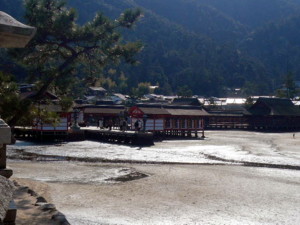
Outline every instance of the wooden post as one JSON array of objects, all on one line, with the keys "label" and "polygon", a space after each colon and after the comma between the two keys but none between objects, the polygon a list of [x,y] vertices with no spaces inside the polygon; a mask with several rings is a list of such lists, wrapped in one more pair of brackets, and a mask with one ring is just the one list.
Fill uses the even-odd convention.
[{"label": "wooden post", "polygon": [[204,120],[203,119],[201,120],[202,126],[202,138],[205,138],[204,127]]}]

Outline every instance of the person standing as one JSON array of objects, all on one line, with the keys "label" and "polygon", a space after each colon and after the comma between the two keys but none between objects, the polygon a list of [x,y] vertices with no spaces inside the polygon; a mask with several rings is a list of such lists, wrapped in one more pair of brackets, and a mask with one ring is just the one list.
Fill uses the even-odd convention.
[{"label": "person standing", "polygon": [[109,119],[108,124],[109,131],[110,130],[112,130],[113,123],[112,119]]},{"label": "person standing", "polygon": [[103,129],[103,119],[101,117],[98,122],[98,127],[101,129]]},{"label": "person standing", "polygon": [[138,131],[140,131],[142,127],[142,121],[138,119]]},{"label": "person standing", "polygon": [[122,131],[126,131],[127,129],[127,121],[125,119],[122,121],[122,125],[121,128],[122,126]]},{"label": "person standing", "polygon": [[136,120],[134,124],[135,131],[138,131],[139,129],[139,120]]}]

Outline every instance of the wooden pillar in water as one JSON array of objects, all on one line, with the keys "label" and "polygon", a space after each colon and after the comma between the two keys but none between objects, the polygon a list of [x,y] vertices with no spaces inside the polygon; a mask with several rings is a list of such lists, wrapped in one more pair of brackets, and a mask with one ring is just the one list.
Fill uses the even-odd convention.
[{"label": "wooden pillar in water", "polygon": [[202,126],[202,138],[205,138],[204,128],[205,124],[204,125],[204,120],[203,119],[201,120]]}]

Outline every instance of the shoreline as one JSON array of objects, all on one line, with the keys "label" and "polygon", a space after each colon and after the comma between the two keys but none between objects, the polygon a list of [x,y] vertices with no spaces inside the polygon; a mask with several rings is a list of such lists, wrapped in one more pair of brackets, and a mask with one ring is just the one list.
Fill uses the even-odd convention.
[{"label": "shoreline", "polygon": [[38,161],[46,161],[69,162],[97,163],[130,164],[142,164],[165,165],[205,165],[210,166],[214,165],[217,166],[224,165],[222,166],[230,165],[250,167],[272,168],[277,169],[300,170],[300,166],[295,165],[281,164],[261,163],[245,161],[229,160],[214,156],[208,155],[204,155],[209,159],[220,161],[220,163],[195,163],[173,162],[167,162],[149,161],[127,160],[111,160],[103,158],[94,159],[88,158],[67,157],[63,157],[56,155],[44,155],[29,153],[27,158],[25,154],[20,153],[23,154],[19,157],[13,156],[6,157],[10,160],[33,161],[31,160]]}]

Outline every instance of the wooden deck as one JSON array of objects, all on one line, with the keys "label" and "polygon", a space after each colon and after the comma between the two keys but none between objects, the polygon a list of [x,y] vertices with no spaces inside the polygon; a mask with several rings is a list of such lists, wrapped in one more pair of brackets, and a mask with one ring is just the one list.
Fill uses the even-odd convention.
[{"label": "wooden deck", "polygon": [[101,129],[94,127],[85,127],[78,130],[69,130],[69,132],[51,131],[52,132],[39,131],[35,131],[30,128],[23,128],[19,127],[14,129],[14,134],[17,139],[23,139],[39,141],[53,141],[58,140],[58,141],[62,140],[67,141],[77,141],[90,140],[106,142],[132,145],[141,146],[149,146],[154,144],[154,137],[153,133],[149,132],[145,132],[139,131],[140,132],[130,131],[111,130],[105,129]]},{"label": "wooden deck", "polygon": [[12,129],[13,135],[14,133],[15,138],[20,139],[29,139],[41,141],[52,140],[63,140],[68,136],[68,132],[66,131],[41,131],[33,130],[32,128],[28,127],[16,127]]},{"label": "wooden deck", "polygon": [[108,142],[114,143],[127,144],[141,146],[146,146],[153,145],[154,143],[154,138],[153,133],[149,132],[144,132],[126,131],[114,130],[86,129],[83,128],[85,135],[85,139],[90,140],[94,140]]}]

